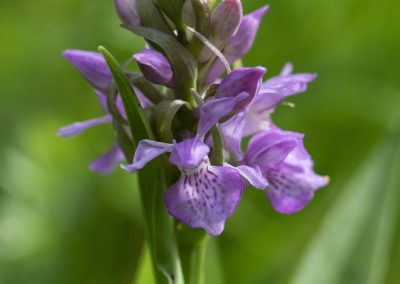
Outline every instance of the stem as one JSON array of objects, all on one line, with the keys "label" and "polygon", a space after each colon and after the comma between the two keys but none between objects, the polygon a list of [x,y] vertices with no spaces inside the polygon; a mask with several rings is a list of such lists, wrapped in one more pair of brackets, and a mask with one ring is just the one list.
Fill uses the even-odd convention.
[{"label": "stem", "polygon": [[193,229],[189,228],[182,224],[179,224],[177,229],[178,237],[178,244],[185,284],[204,284],[204,262],[206,246],[208,238],[205,232],[201,229]]}]

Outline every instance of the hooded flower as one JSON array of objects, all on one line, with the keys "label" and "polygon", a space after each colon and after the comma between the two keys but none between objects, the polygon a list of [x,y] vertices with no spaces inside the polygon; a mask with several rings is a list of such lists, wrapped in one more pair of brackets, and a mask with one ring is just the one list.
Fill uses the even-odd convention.
[{"label": "hooded flower", "polygon": [[304,147],[302,134],[280,130],[276,128],[272,130],[262,132],[254,136],[250,141],[243,160],[243,164],[253,167],[258,167],[261,171],[263,175],[268,181],[269,185],[266,187],[265,191],[274,209],[281,213],[287,214],[294,213],[304,208],[312,199],[316,190],[328,184],[328,178],[317,175],[313,170],[313,162],[310,156]]}]

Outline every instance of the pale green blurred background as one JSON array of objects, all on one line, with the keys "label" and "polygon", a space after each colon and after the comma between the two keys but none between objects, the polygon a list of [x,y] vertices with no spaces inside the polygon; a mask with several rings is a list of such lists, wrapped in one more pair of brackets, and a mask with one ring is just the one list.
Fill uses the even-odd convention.
[{"label": "pale green blurred background", "polygon": [[[267,3],[272,7],[263,22],[253,50],[244,59],[245,65],[266,65],[269,75],[276,74],[287,60],[293,62],[297,71],[317,72],[319,76],[307,93],[290,100],[296,104],[296,108],[280,107],[274,117],[280,127],[306,133],[305,143],[314,158],[318,173],[331,175],[331,184],[317,193],[313,202],[300,213],[288,216],[275,213],[261,191],[247,191],[234,216],[228,220],[225,232],[220,238],[211,240],[208,252],[206,283],[254,283],[359,284],[400,283],[400,224],[398,200],[400,167],[392,147],[399,144],[391,138],[392,129],[400,124],[400,16],[400,2],[396,0],[339,0],[335,1],[305,0],[242,0],[246,13]],[[62,50],[67,48],[96,49],[99,44],[106,46],[122,61],[141,48],[145,43],[120,27],[112,1],[46,0],[0,0],[0,280],[0,284],[127,284],[132,282],[143,244],[143,230],[134,176],[118,170],[113,175],[104,177],[89,171],[88,163],[106,150],[112,141],[111,126],[101,126],[73,139],[63,140],[56,136],[56,128],[72,122],[100,116],[101,109],[90,87],[61,56]],[[383,140],[388,141],[373,159],[368,162],[369,153]],[[365,173],[353,179],[360,168]],[[378,272],[378,278],[368,276]]]}]

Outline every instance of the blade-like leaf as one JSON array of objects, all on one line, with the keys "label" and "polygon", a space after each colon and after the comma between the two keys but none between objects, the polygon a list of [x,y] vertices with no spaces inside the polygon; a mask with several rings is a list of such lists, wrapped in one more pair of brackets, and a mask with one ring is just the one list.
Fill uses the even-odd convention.
[{"label": "blade-like leaf", "polygon": [[319,283],[330,284],[342,283],[347,284],[377,284],[384,283],[390,258],[390,251],[393,243],[392,234],[396,222],[400,183],[398,175],[400,167],[400,147],[399,138],[391,137],[378,147],[338,198],[323,220],[319,229],[311,240],[308,247],[300,261],[291,283],[298,284],[315,284]]},{"label": "blade-like leaf", "polygon": [[[146,231],[148,238],[148,243],[152,256],[155,274],[158,283],[183,283],[183,278],[178,253],[172,218],[168,214],[163,202],[163,196],[166,186],[164,170],[159,159],[156,159],[149,163],[138,173],[142,204],[144,213]],[[103,47],[99,47],[99,50],[103,55],[111,71],[123,103],[133,138],[133,143],[135,148],[141,139],[152,139],[153,135],[148,122],[141,108],[128,79],[121,69],[120,65],[110,53]],[[158,178],[153,178],[156,173]]]},{"label": "blade-like leaf", "polygon": [[188,50],[173,37],[169,35],[154,29],[145,27],[136,26],[122,25],[126,28],[141,36],[157,45],[168,59],[172,67],[174,75],[174,80],[176,87],[176,91],[178,98],[188,101],[191,101],[191,88],[194,87],[197,75],[197,64],[195,60]]},{"label": "blade-like leaf", "polygon": [[151,123],[156,132],[156,134],[162,141],[171,143],[173,138],[171,128],[171,126],[177,112],[186,102],[179,100],[164,100],[156,106],[153,110],[151,119]]}]

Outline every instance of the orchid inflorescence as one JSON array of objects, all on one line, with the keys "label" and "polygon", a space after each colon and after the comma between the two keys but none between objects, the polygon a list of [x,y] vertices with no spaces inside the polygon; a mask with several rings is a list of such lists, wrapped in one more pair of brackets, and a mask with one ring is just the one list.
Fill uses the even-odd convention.
[{"label": "orchid inflorescence", "polygon": [[[115,5],[123,27],[146,39],[148,46],[133,56],[122,69],[136,102],[140,104],[139,110],[151,136],[138,140],[134,127],[129,128],[132,116],[127,115],[131,110],[109,63],[101,53],[81,50],[65,50],[64,55],[93,87],[105,113],[103,117],[75,123],[60,129],[58,134],[63,137],[74,136],[93,126],[111,122],[118,137],[110,150],[91,164],[89,168],[104,174],[109,173],[117,163],[125,170],[133,173],[139,171],[154,159],[161,159],[169,187],[164,196],[164,201],[169,214],[189,227],[202,228],[209,234],[216,236],[222,233],[226,219],[233,214],[245,189],[253,187],[263,190],[276,211],[287,214],[299,211],[312,199],[314,191],[328,184],[328,178],[316,174],[313,170],[313,162],[304,147],[302,134],[279,129],[271,120],[271,113],[285,98],[304,92],[307,88],[307,84],[315,79],[316,75],[307,73],[292,74],[292,64],[286,64],[279,75],[263,81],[266,69],[262,67],[241,67],[231,70],[251,48],[261,21],[268,8],[264,7],[244,16],[240,0],[223,0],[215,7],[205,0],[156,0],[115,0]],[[132,60],[136,61],[141,73],[128,71],[127,66]]]}]

